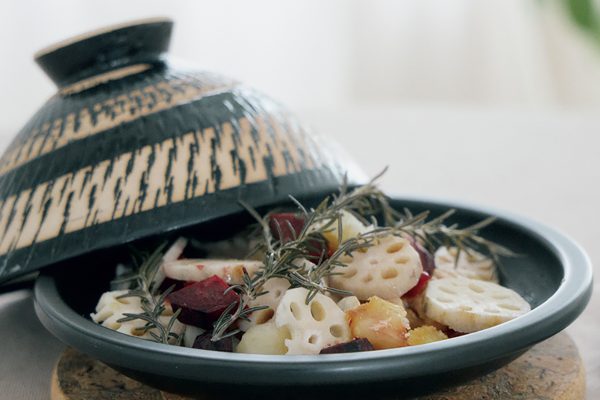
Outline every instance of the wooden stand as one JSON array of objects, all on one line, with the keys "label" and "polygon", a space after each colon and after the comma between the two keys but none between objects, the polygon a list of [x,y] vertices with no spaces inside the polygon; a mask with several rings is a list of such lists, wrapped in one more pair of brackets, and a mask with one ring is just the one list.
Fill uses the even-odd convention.
[{"label": "wooden stand", "polygon": [[[447,389],[441,392],[419,398],[420,400],[515,399],[581,400],[585,398],[585,376],[584,369],[575,344],[564,332],[550,339],[537,345],[525,354],[508,365],[494,372],[463,385]],[[189,398],[163,392],[144,385],[124,376],[98,361],[69,348],[61,356],[54,370],[51,389],[51,400],[140,400],[144,399],[169,400],[189,400]]]}]

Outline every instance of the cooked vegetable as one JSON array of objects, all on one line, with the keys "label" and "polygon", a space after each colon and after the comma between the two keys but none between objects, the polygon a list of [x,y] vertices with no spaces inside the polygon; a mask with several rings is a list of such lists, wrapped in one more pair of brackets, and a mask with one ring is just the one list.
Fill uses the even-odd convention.
[{"label": "cooked vegetable", "polygon": [[281,300],[274,317],[276,326],[280,328],[287,328],[290,333],[290,339],[285,339],[285,344],[288,350],[286,354],[317,354],[325,347],[348,341],[351,339],[349,326],[344,312],[328,297],[319,293],[307,304],[306,300],[308,292],[305,288],[295,288],[287,291]]},{"label": "cooked vegetable", "polygon": [[268,222],[272,234],[275,239],[284,243],[292,241],[299,237],[305,225],[306,219],[304,215],[296,213],[289,212],[285,213],[275,213],[270,215]]},{"label": "cooked vegetable", "polygon": [[355,296],[349,296],[343,298],[337,302],[338,308],[339,306],[341,310],[345,312],[356,307],[360,306],[361,303],[360,303],[359,299]]},{"label": "cooked vegetable", "polygon": [[324,354],[347,353],[354,352],[369,351],[374,350],[373,345],[367,339],[363,338],[359,338],[346,343],[342,343],[325,348],[321,350],[320,354]]},{"label": "cooked vegetable", "polygon": [[226,352],[233,352],[233,337],[227,337],[221,340],[217,341],[212,341],[211,338],[212,335],[209,333],[204,333],[196,337],[192,347],[198,349],[219,351]]},{"label": "cooked vegetable", "polygon": [[[145,257],[131,257],[136,269],[135,273],[119,276],[111,282],[111,286],[122,285],[130,289],[119,295],[117,300],[128,299],[136,299],[140,307],[123,313],[123,317],[114,322],[121,324],[131,322],[135,324],[143,323],[143,335],[148,334],[148,339],[165,344],[180,344],[183,337],[181,333],[182,325],[178,324],[177,318],[180,311],[171,312],[171,307],[165,303],[165,297],[169,294],[170,288],[161,293],[157,292],[160,285],[160,270],[164,260],[163,250],[167,243],[163,243],[149,255]],[[177,248],[178,240],[170,249]],[[177,252],[171,252],[172,256]]]},{"label": "cooked vegetable", "polygon": [[[245,202],[239,201],[255,219],[259,229],[254,229],[259,236],[255,237],[260,243],[255,249],[255,253],[264,254],[263,267],[253,276],[245,276],[240,284],[233,285],[232,289],[238,293],[241,299],[237,307],[227,309],[215,323],[213,331],[213,340],[237,333],[235,327],[240,320],[247,319],[256,309],[248,306],[248,302],[264,294],[263,286],[270,278],[279,277],[287,279],[293,286],[305,288],[308,292],[306,302],[310,302],[318,293],[327,293],[333,296],[357,295],[358,299],[366,299],[369,294],[360,295],[333,283],[336,278],[345,274],[340,269],[347,267],[346,258],[368,249],[387,236],[406,236],[424,245],[431,252],[444,243],[454,244],[463,250],[476,247],[495,260],[502,256],[513,256],[511,251],[480,236],[480,230],[492,223],[493,216],[463,229],[454,223],[446,227],[445,222],[455,211],[450,210],[430,220],[428,210],[415,215],[406,209],[401,212],[391,207],[386,196],[375,184],[383,172],[366,184],[350,190],[346,184],[341,185],[339,193],[327,197],[314,208],[307,208],[296,199],[291,198],[298,208],[298,213],[270,214],[263,216]],[[335,251],[315,251],[315,242],[326,243],[324,237],[337,223],[338,231],[343,231],[342,221],[344,213],[351,213],[365,225],[371,222],[373,228],[340,244]],[[391,292],[380,294],[390,299],[398,298],[417,284],[422,266],[420,270],[408,273],[402,272],[402,278],[412,275],[412,279],[401,279],[401,286],[388,283],[384,286]],[[293,263],[298,258],[308,259],[316,264],[314,268],[301,268]],[[287,226],[287,232],[283,232],[282,226]],[[384,225],[379,226],[378,216]],[[372,279],[367,275],[366,280]],[[327,284],[328,277],[331,284]],[[384,275],[389,276],[385,270]]]},{"label": "cooked vegetable", "polygon": [[[137,318],[131,319],[127,317],[144,313],[140,297],[124,297],[128,293],[127,289],[118,291],[105,292],[101,297],[96,307],[96,313],[92,313],[91,317],[93,321],[113,330],[132,336],[136,336],[148,339],[152,338],[152,333],[158,334],[157,330],[154,326],[148,329],[146,320]],[[172,308],[167,306],[158,319],[165,325],[168,325],[173,313]],[[174,333],[179,334],[183,332],[184,326],[175,320],[172,329]]]},{"label": "cooked vegetable", "polygon": [[202,334],[206,333],[206,330],[201,328],[190,325],[186,325],[185,328],[185,332],[183,338],[183,345],[186,347],[193,347],[194,341],[195,343],[196,338]]},{"label": "cooked vegetable", "polygon": [[466,333],[473,332],[488,328],[510,320],[530,311],[530,306],[521,296],[512,290],[494,283],[460,277],[436,279],[430,281],[425,292],[425,310],[428,317],[445,325],[456,331]]},{"label": "cooked vegetable", "polygon": [[288,352],[285,341],[291,339],[291,335],[287,327],[277,327],[272,320],[261,325],[255,325],[249,328],[243,335],[235,351],[240,353],[261,354],[282,355]]},{"label": "cooked vegetable", "polygon": [[435,264],[434,257],[416,238],[412,236],[408,236],[411,246],[416,250],[419,255],[423,271],[430,275],[432,275],[435,269]]},{"label": "cooked vegetable", "polygon": [[[268,225],[274,238],[282,243],[288,243],[296,241],[300,237],[301,237],[306,226],[306,216],[298,213],[275,213],[268,216]],[[306,242],[307,248],[307,257],[316,262],[321,259],[328,257],[331,253],[331,248],[329,248],[324,240],[318,240],[321,238],[307,238]]]},{"label": "cooked vegetable", "polygon": [[424,292],[430,279],[431,279],[430,274],[425,271],[424,270],[421,274],[417,283],[414,287],[404,294],[403,298],[411,298],[419,295]]},{"label": "cooked vegetable", "polygon": [[368,339],[375,349],[385,349],[407,346],[407,334],[409,327],[405,309],[401,306],[384,300],[375,296],[370,298],[368,302],[348,311],[347,316],[351,330],[352,336],[356,338],[364,338]]},{"label": "cooked vegetable", "polygon": [[448,337],[441,331],[435,328],[434,326],[426,325],[414,329],[409,332],[407,343],[411,346],[430,343],[447,339]]},{"label": "cooked vegetable", "polygon": [[247,331],[251,326],[263,324],[269,321],[273,316],[279,304],[281,299],[290,286],[290,284],[286,279],[280,278],[272,278],[267,281],[263,287],[265,294],[249,301],[248,304],[249,307],[255,307],[266,306],[267,308],[258,310],[253,312],[248,316],[248,320],[241,320],[239,324],[242,331]]},{"label": "cooked vegetable", "polygon": [[[262,216],[246,203],[239,201],[258,222],[227,240],[205,243],[194,239],[180,238],[164,251],[166,243],[147,256],[143,250],[135,251],[132,263],[120,262],[117,279],[110,284],[113,289],[129,289],[102,295],[92,319],[110,328],[159,342],[211,350],[263,354],[321,354],[386,349],[434,342],[498,324],[529,311],[529,305],[516,293],[495,284],[500,257],[515,255],[507,249],[480,236],[479,231],[493,222],[492,216],[467,228],[445,223],[455,210],[450,210],[430,220],[428,211],[414,215],[407,209],[396,211],[373,182],[350,190],[343,184],[338,195],[328,196],[314,208],[307,208],[295,199],[297,212],[272,212]],[[182,259],[182,255],[205,258]]]},{"label": "cooked vegetable", "polygon": [[406,293],[418,283],[422,270],[420,259],[418,254],[405,238],[390,235],[378,239],[368,248],[360,249],[340,259],[347,266],[335,268],[335,272],[340,275],[332,275],[330,279],[331,286],[351,292],[362,301],[374,296],[386,299],[398,298]]},{"label": "cooked vegetable", "polygon": [[440,278],[447,277],[463,276],[467,278],[493,282],[498,283],[498,278],[495,264],[493,260],[476,251],[471,249],[467,251],[459,251],[457,247],[448,247],[442,246],[435,252],[435,263],[437,268],[435,272],[435,276]]},{"label": "cooked vegetable", "polygon": [[217,276],[213,276],[200,282],[196,282],[168,295],[167,300],[172,306],[174,310],[181,310],[177,320],[183,323],[207,329],[212,328],[212,323],[217,320],[224,310],[232,304],[239,302],[239,296],[233,291],[226,291],[229,287],[224,280]]},{"label": "cooked vegetable", "polygon": [[156,270],[155,275],[153,278],[153,285],[156,287],[161,285],[166,277],[164,269],[164,264],[170,262],[174,261],[180,258],[184,251],[189,241],[186,238],[180,237],[170,246],[164,254],[162,258],[162,263]]},{"label": "cooked vegetable", "polygon": [[[341,210],[337,223],[332,223],[324,230],[322,234],[327,241],[329,248],[333,250],[337,249],[339,245],[353,238],[355,238],[362,234],[364,234],[374,229],[374,226],[367,226],[362,222],[353,214],[345,210]],[[339,229],[341,226],[341,234]]]},{"label": "cooked vegetable", "polygon": [[236,284],[241,282],[245,270],[249,275],[253,275],[261,268],[262,264],[260,261],[227,259],[223,260],[215,259],[182,259],[164,263],[163,267],[166,277],[178,281],[199,282],[216,275],[228,284]]}]

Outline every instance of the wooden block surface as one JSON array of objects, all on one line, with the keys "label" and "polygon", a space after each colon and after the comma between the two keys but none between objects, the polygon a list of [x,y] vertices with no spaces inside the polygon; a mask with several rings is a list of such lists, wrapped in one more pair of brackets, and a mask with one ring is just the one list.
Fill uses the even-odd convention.
[{"label": "wooden block surface", "polygon": [[[564,332],[535,346],[525,354],[506,366],[494,372],[461,385],[419,398],[419,400],[433,400],[512,399],[583,400],[585,393],[585,376],[584,369],[575,344]],[[189,400],[189,398],[163,392],[137,382],[117,372],[100,362],[80,353],[73,349],[67,349],[60,358],[54,370],[51,387],[51,400],[109,400]]]}]

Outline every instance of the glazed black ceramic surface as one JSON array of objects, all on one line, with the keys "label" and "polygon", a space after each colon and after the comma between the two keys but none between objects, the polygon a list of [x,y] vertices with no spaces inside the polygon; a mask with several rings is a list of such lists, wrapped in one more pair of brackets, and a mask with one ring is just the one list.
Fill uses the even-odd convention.
[{"label": "glazed black ceramic surface", "polygon": [[[107,289],[113,270],[106,267],[116,255],[105,254],[86,262],[98,264],[84,271],[67,263],[59,269],[45,272],[35,284],[35,310],[44,325],[61,340],[83,352],[101,360],[127,374],[155,386],[186,393],[203,393],[210,388],[248,392],[250,385],[263,394],[281,388],[332,390],[336,396],[341,389],[350,389],[353,394],[388,388],[398,395],[416,389],[456,383],[463,379],[483,374],[508,362],[533,345],[564,329],[582,312],[591,295],[592,271],[589,260],[581,248],[570,239],[550,228],[524,218],[495,211],[426,201],[395,199],[391,204],[396,207],[406,206],[416,212],[427,209],[437,215],[452,207],[459,210],[453,222],[469,225],[489,215],[499,216],[498,222],[485,230],[485,236],[510,248],[522,256],[504,260],[500,273],[501,283],[519,292],[533,307],[532,311],[514,320],[486,330],[439,342],[419,346],[360,353],[313,356],[273,356],[223,353],[164,345],[146,341],[110,330],[92,322],[89,317],[101,293]],[[211,230],[209,224],[199,229]],[[259,389],[267,384],[268,390]]]},{"label": "glazed black ceramic surface", "polygon": [[289,195],[300,195],[334,190],[348,171],[351,185],[363,177],[337,150],[331,151],[327,140],[311,138],[285,108],[267,97],[232,80],[213,73],[174,68],[166,59],[172,23],[165,20],[150,21],[112,28],[70,40],[38,53],[36,60],[60,89],[33,117],[18,134],[0,160],[0,282],[62,260],[150,235],[204,222],[240,210],[238,199],[243,198],[252,205],[258,206],[284,199]]}]

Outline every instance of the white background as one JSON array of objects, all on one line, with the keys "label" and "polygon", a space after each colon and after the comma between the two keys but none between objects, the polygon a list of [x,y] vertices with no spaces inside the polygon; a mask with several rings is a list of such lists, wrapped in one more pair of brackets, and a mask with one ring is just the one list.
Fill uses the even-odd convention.
[{"label": "white background", "polygon": [[35,51],[61,39],[108,24],[152,16],[167,15],[177,21],[172,48],[173,56],[191,61],[201,68],[217,71],[244,81],[287,103],[295,110],[334,109],[372,104],[436,104],[466,107],[494,107],[532,109],[578,108],[592,112],[600,103],[600,43],[596,47],[570,23],[558,0],[355,0],[261,0],[247,1],[221,0],[217,2],[202,0],[108,0],[100,1],[62,0],[2,0],[0,7],[0,111],[0,133],[14,133],[55,89],[31,58]]}]

